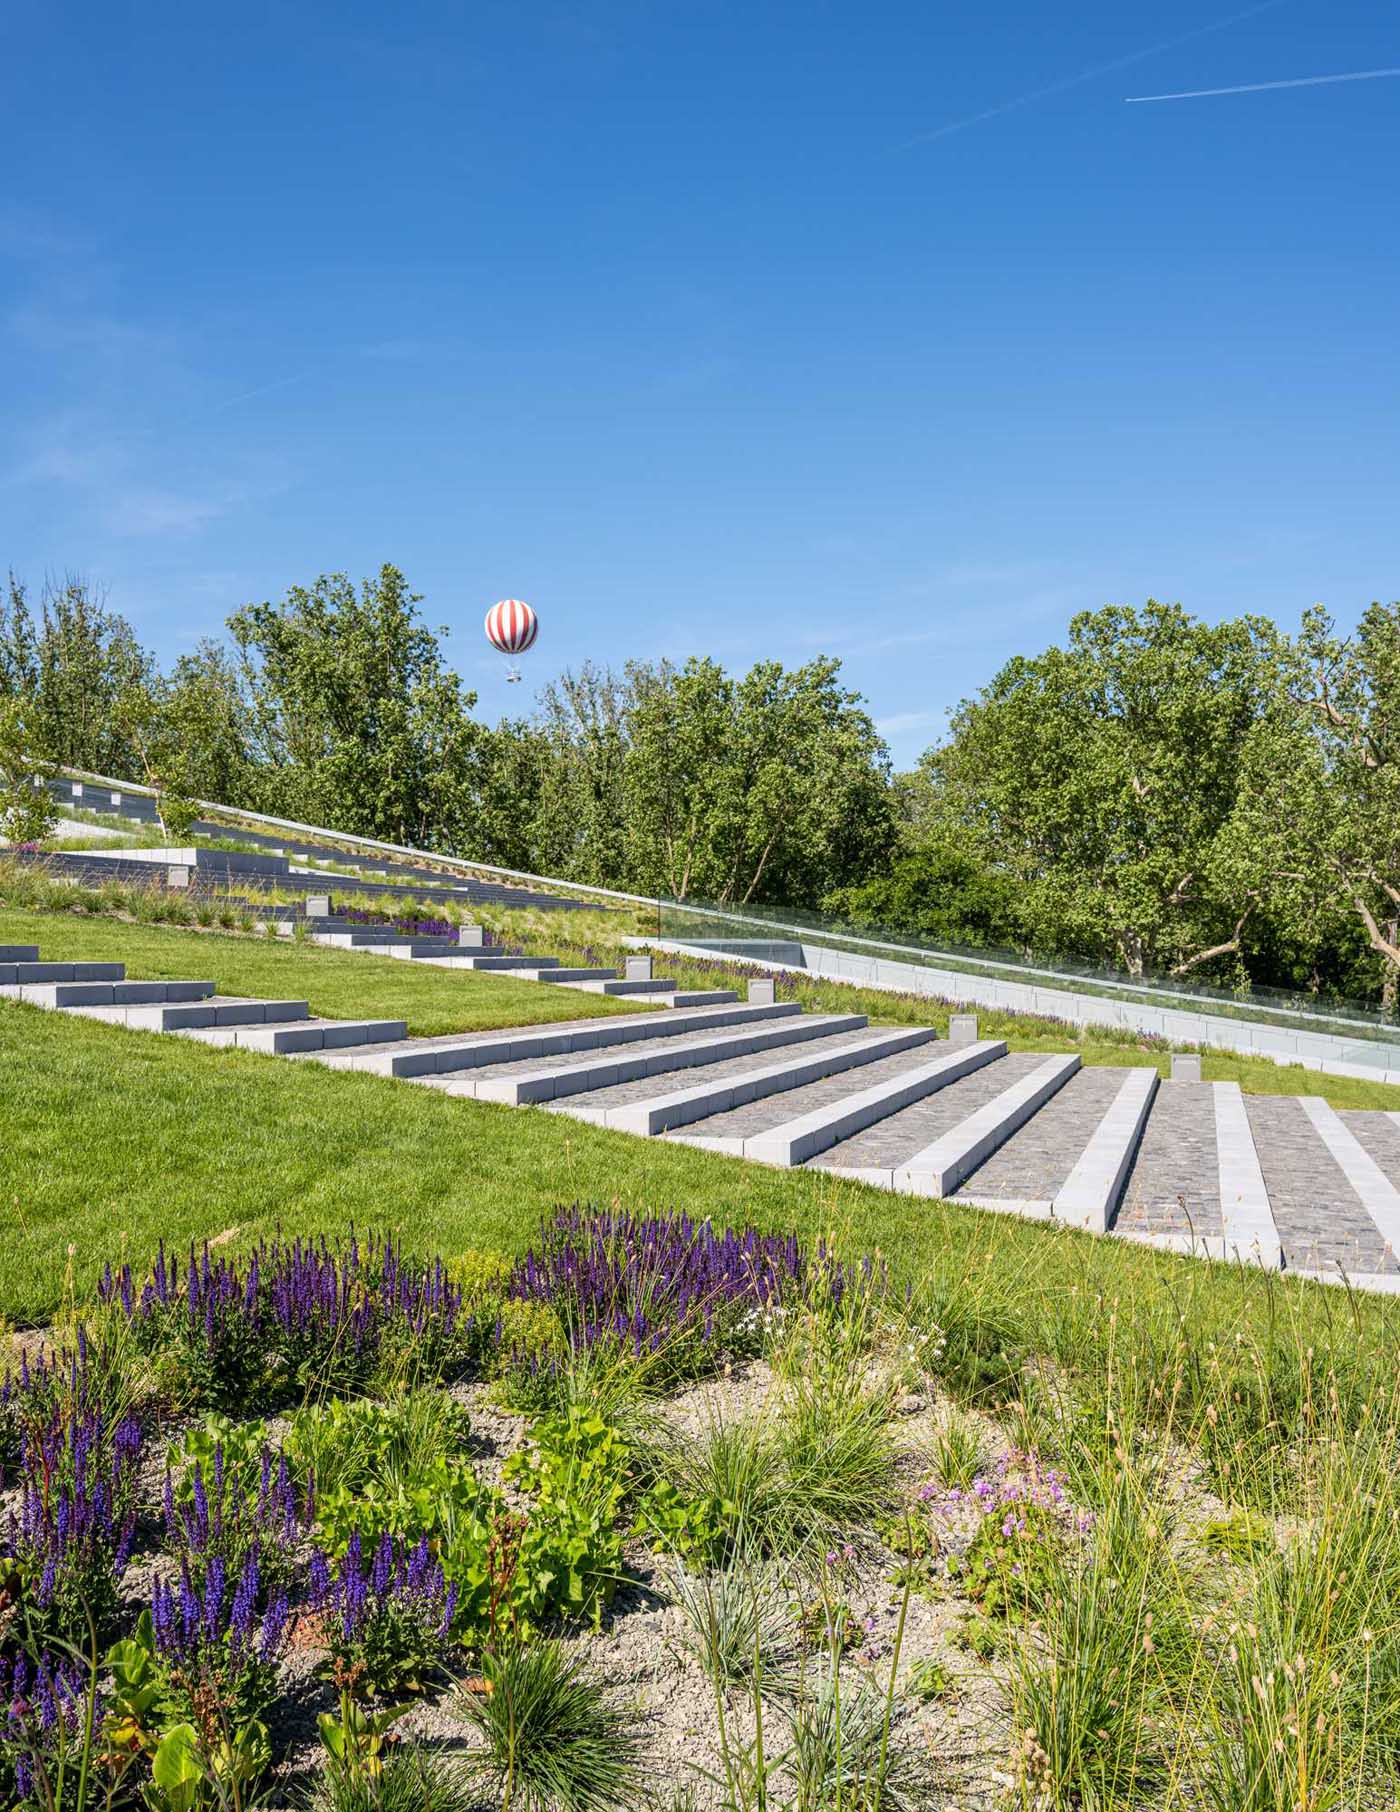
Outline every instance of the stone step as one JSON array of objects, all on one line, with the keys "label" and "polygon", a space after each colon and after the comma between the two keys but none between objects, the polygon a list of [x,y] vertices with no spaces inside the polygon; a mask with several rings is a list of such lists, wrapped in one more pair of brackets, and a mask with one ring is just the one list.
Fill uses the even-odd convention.
[{"label": "stone step", "polygon": [[200,1001],[215,995],[216,985],[213,981],[165,981],[139,982],[122,980],[114,982],[52,982],[21,986],[18,996],[28,1003],[54,1010],[69,1010],[82,1007],[109,1006],[114,1007]]},{"label": "stone step", "polygon": [[597,1052],[581,1060],[512,1067],[504,1074],[499,1067],[480,1073],[476,1070],[455,1083],[449,1075],[433,1078],[437,1085],[481,1099],[519,1105],[551,1101],[679,1071],[725,1063],[733,1059],[864,1030],[867,1023],[864,1015],[804,1015],[727,1033],[703,1032],[646,1041],[638,1048]]},{"label": "stone step", "polygon": [[453,939],[432,937],[411,937],[401,933],[370,932],[314,934],[310,940],[321,946],[367,953],[417,959],[423,957],[455,954],[459,948]]},{"label": "stone step", "polygon": [[42,962],[32,961],[0,964],[0,986],[9,994],[22,987],[49,982],[117,982],[125,979],[125,964],[110,962]]},{"label": "stone step", "polygon": [[230,1026],[257,1025],[303,1021],[310,1015],[307,1001],[269,1000],[215,995],[193,1003],[173,1003],[149,1005],[76,1007],[69,1011],[105,1022],[122,1025],[128,1029],[167,1032]]},{"label": "stone step", "polygon": [[756,1004],[736,1003],[717,1007],[548,1023],[487,1033],[453,1034],[408,1040],[401,1049],[373,1049],[327,1057],[331,1065],[408,1078],[501,1063],[561,1056],[571,1052],[584,1052],[668,1036],[682,1036],[698,1030],[798,1017],[802,1010],[798,1003]]},{"label": "stone step", "polygon": [[[569,984],[579,991],[618,996],[674,994],[677,990],[677,982],[673,979],[641,978],[620,978],[615,971],[608,971],[604,979],[570,979]],[[737,992],[727,991],[730,998],[737,998]]]},{"label": "stone step", "polygon": [[1065,1084],[1082,1065],[1078,1053],[1046,1057],[1037,1067],[893,1172],[892,1186],[899,1190],[942,1197],[949,1194]]},{"label": "stone step", "polygon": [[21,963],[33,963],[39,961],[39,949],[38,945],[0,944],[0,966]]},{"label": "stone step", "polygon": [[[1161,1081],[1155,1069],[1138,1068],[1127,1071],[1079,1159],[1051,1201],[1054,1217],[1075,1226],[1098,1232],[1106,1231],[1116,1211]],[[972,1177],[972,1192],[977,1190],[976,1176]],[[1077,1077],[1069,1083],[1064,1093],[1074,1086]]]},{"label": "stone step", "polygon": [[559,959],[523,955],[517,956],[475,954],[469,950],[455,954],[431,956],[421,959],[434,965],[465,969],[489,973],[519,970],[536,970],[560,967]]},{"label": "stone step", "polygon": [[1211,1083],[1169,1078],[1161,1083],[1118,1204],[1112,1230],[1125,1236],[1222,1238],[1221,1163],[1218,1138],[1219,1098]]},{"label": "stone step", "polygon": [[584,967],[570,968],[561,966],[533,969],[524,969],[514,972],[522,979],[529,979],[544,983],[559,984],[601,983],[606,984],[619,982],[619,970],[602,967]]},{"label": "stone step", "polygon": [[898,1028],[893,1030],[865,1031],[853,1038],[827,1037],[816,1051],[791,1056],[775,1064],[737,1063],[721,1067],[718,1073],[686,1088],[609,1101],[607,1090],[599,1091],[601,1099],[563,1102],[553,1110],[601,1124],[651,1137],[757,1100],[884,1059],[936,1039],[934,1028]]},{"label": "stone step", "polygon": [[1301,1099],[1301,1106],[1322,1142],[1340,1167],[1380,1235],[1389,1256],[1400,1252],[1400,1192],[1334,1108],[1321,1097],[1308,1096]]},{"label": "stone step", "polygon": [[1232,1081],[1209,1084],[1213,1092],[1221,1215],[1223,1255],[1277,1269],[1282,1265],[1282,1246],[1240,1087]]},{"label": "stone step", "polygon": [[1386,1211],[1370,1190],[1375,1178],[1358,1167],[1352,1141],[1336,1136],[1330,1108],[1295,1097],[1248,1095],[1242,1101],[1285,1267],[1358,1275],[1396,1270],[1393,1245],[1375,1216]]},{"label": "stone step", "polygon": [[342,1020],[309,1018],[302,1020],[276,1024],[222,1025],[204,1028],[176,1029],[180,1035],[217,1046],[241,1048],[272,1055],[303,1056],[326,1051],[340,1051],[371,1043],[379,1045],[406,1038],[406,1022],[389,1020]]},{"label": "stone step", "polygon": [[800,1164],[905,1107],[1006,1054],[1003,1041],[984,1041],[950,1050],[945,1044],[931,1061],[911,1063],[901,1074],[844,1094],[828,1105],[818,1106],[749,1137],[705,1137],[703,1123],[685,1141],[710,1149],[719,1149],[772,1165],[789,1168]]}]

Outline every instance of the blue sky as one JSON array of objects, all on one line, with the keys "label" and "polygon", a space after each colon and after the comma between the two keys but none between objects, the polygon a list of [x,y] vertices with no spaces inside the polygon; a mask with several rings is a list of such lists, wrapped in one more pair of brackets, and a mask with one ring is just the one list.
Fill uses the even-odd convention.
[{"label": "blue sky", "polygon": [[404,567],[489,717],[524,703],[481,640],[481,615],[501,595],[534,602],[543,624],[527,682],[584,660],[712,653],[730,665],[838,653],[905,763],[1009,654],[1056,640],[1074,609],[1158,595],[1214,617],[1249,608],[1290,623],[1317,598],[1347,621],[1372,597],[1400,597],[1399,79],[1128,107],[1124,96],[1400,65],[1400,13],[1380,0],[1039,4],[719,3],[178,5],[17,0],[7,11],[0,81],[0,562],[29,577],[81,569],[166,657],[219,628],[230,609],[326,571]]}]

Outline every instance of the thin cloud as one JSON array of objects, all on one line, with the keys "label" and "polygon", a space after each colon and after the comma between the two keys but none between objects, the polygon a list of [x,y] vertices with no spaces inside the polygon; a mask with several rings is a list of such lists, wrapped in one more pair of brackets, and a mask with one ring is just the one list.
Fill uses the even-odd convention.
[{"label": "thin cloud", "polygon": [[1260,3],[1169,39],[1081,71],[915,137],[906,142],[906,149],[943,139],[968,128],[1053,96],[1222,30],[1276,8],[1284,0],[1260,0]]},{"label": "thin cloud", "polygon": [[1126,104],[1140,104],[1264,92],[1388,78],[1400,77],[1400,66],[1365,71],[1334,74],[1188,91],[1124,97]]}]

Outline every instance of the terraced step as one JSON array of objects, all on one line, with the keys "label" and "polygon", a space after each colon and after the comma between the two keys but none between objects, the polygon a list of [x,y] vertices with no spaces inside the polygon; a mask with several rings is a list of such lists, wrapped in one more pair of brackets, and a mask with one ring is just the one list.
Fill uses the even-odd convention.
[{"label": "terraced step", "polygon": [[16,944],[0,944],[0,966],[21,963],[33,963],[39,961],[39,949],[38,945]]},{"label": "terraced step", "polygon": [[614,968],[598,967],[572,967],[557,966],[519,970],[515,972],[521,979],[528,979],[550,984],[615,983],[620,979],[620,972]]},{"label": "terraced step", "polygon": [[798,1003],[755,1004],[740,1002],[716,1007],[557,1022],[495,1032],[445,1035],[408,1040],[401,1048],[370,1049],[326,1057],[332,1067],[348,1067],[407,1079],[501,1063],[544,1059],[731,1026],[740,1026],[799,1017],[803,1011]]},{"label": "terraced step", "polygon": [[1322,1113],[1305,1099],[1246,1095],[1243,1105],[1287,1268],[1352,1275],[1394,1273],[1400,1270],[1390,1238],[1374,1218],[1377,1208],[1386,1213],[1382,1200],[1373,1192],[1374,1176],[1355,1167],[1356,1150],[1353,1138],[1337,1139],[1329,1108]]},{"label": "terraced step", "polygon": [[[794,1167],[1006,1054],[1004,1041],[983,1041],[949,1050],[945,1043],[930,1061],[910,1063],[906,1048],[872,1067],[894,1073],[865,1081],[866,1073],[826,1079],[797,1091],[800,1105],[784,1095],[778,1103],[759,1103],[716,1117],[730,1126],[728,1133],[709,1132],[707,1123],[683,1137],[686,1142],[781,1167]],[[770,1116],[776,1105],[785,1115],[776,1123],[746,1135],[735,1123],[746,1117],[751,1124]]]},{"label": "terraced step", "polygon": [[140,1005],[85,1006],[69,1009],[81,1015],[132,1029],[165,1032],[303,1021],[309,1016],[307,1001],[271,1000],[214,995],[195,1002]]},{"label": "terraced step", "polygon": [[[1050,1076],[1045,1058],[1034,1053],[1016,1053],[999,1058],[811,1160],[815,1166],[831,1169],[853,1179],[917,1193],[948,1193],[1050,1096],[1040,1091]],[[1068,1079],[1078,1059],[1055,1059],[1063,1068],[1057,1083]]]},{"label": "terraced step", "polygon": [[216,985],[213,981],[158,981],[140,982],[122,980],[113,982],[50,982],[21,986],[18,996],[26,1002],[53,1010],[70,1010],[87,1007],[106,1006],[113,1007],[199,1001],[214,996]]},{"label": "terraced step", "polygon": [[434,937],[409,937],[401,933],[385,934],[372,932],[347,934],[315,934],[310,940],[321,946],[416,960],[426,957],[454,954],[459,949],[454,939]]},{"label": "terraced step", "polygon": [[386,1020],[340,1020],[309,1017],[291,1022],[216,1026],[204,1028],[176,1029],[181,1035],[213,1045],[246,1049],[273,1055],[302,1056],[347,1049],[368,1044],[383,1045],[407,1037],[406,1021]]},{"label": "terraced step", "polygon": [[619,977],[618,972],[614,971],[597,972],[598,979],[571,979],[569,984],[580,991],[619,996],[665,994],[670,995],[678,990],[675,979],[640,977]]},{"label": "terraced step", "polygon": [[1158,1081],[1155,1069],[1096,1066],[1075,1072],[1034,1114],[1002,1140],[958,1186],[953,1199],[1042,1218],[1056,1217],[1070,1224],[1103,1231],[1116,1205],[1149,1112]]},{"label": "terraced step", "polygon": [[1211,1083],[1168,1080],[1161,1083],[1136,1154],[1128,1172],[1113,1225],[1115,1232],[1129,1237],[1162,1240],[1223,1240],[1217,1096]]},{"label": "terraced step", "polygon": [[125,979],[125,964],[109,962],[36,962],[17,962],[0,965],[0,987],[5,994],[13,996],[23,987],[54,982],[117,982]]},{"label": "terraced step", "polygon": [[431,956],[421,959],[439,966],[461,968],[489,973],[519,970],[535,970],[560,967],[559,959],[522,955],[518,956],[482,954],[459,950],[456,954]]},{"label": "terraced step", "polygon": [[763,1052],[714,1066],[711,1074],[686,1088],[658,1092],[652,1080],[618,1084],[563,1103],[552,1109],[607,1126],[650,1136],[721,1114],[768,1096],[784,1093],[840,1073],[895,1057],[936,1039],[934,1028],[901,1028],[830,1036],[819,1041],[819,1048],[772,1063]]},{"label": "terraced step", "polygon": [[552,1101],[680,1071],[710,1066],[865,1029],[865,1015],[798,1015],[773,1023],[723,1032],[691,1032],[644,1041],[620,1050],[598,1051],[586,1057],[541,1063],[537,1058],[477,1067],[461,1079],[441,1074],[428,1080],[449,1092],[518,1105]]}]

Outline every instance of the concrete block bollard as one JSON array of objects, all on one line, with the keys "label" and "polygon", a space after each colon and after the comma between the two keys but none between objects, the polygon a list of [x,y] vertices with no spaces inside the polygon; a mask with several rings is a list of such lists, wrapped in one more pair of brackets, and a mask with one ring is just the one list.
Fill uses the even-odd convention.
[{"label": "concrete block bollard", "polygon": [[305,902],[305,917],[310,918],[328,918],[332,916],[332,896],[328,895],[307,895]]},{"label": "concrete block bollard", "polygon": [[653,958],[649,955],[626,956],[625,963],[625,980],[653,980]]},{"label": "concrete block bollard", "polygon": [[188,865],[172,864],[167,868],[167,886],[171,889],[188,889],[190,885],[191,870]]},{"label": "concrete block bollard", "polygon": [[950,1016],[948,1038],[950,1043],[960,1045],[972,1044],[978,1041],[978,1017],[974,1014],[955,1014]]},{"label": "concrete block bollard", "polygon": [[755,979],[748,984],[747,999],[750,1004],[775,1004],[776,998],[775,982],[770,979]]},{"label": "concrete block bollard", "polygon": [[1202,1078],[1202,1060],[1200,1054],[1173,1053],[1171,1057],[1170,1070],[1171,1079],[1190,1082],[1200,1082]]},{"label": "concrete block bollard", "polygon": [[460,948],[473,948],[478,949],[484,947],[484,935],[483,926],[472,924],[462,924],[458,930],[458,943]]}]

